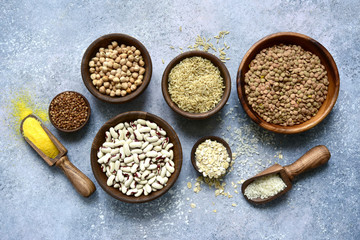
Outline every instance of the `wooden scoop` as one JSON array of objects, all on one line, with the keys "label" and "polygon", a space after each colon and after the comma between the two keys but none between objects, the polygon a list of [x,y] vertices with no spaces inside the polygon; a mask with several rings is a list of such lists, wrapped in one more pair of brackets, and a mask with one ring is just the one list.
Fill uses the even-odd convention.
[{"label": "wooden scoop", "polygon": [[[294,177],[308,170],[313,169],[328,162],[331,155],[328,149],[324,145],[320,145],[311,149],[302,156],[292,164],[288,165],[284,167],[278,164],[276,164],[266,169],[260,173],[249,179],[245,181],[242,185],[242,192],[246,200],[252,203],[260,204],[268,202],[275,199],[289,191],[292,187],[292,181]],[[285,189],[277,194],[271,197],[265,199],[257,198],[253,199],[249,199],[244,193],[247,186],[255,180],[260,177],[262,177],[271,174],[279,174],[282,179],[286,185]]]},{"label": "wooden scoop", "polygon": [[84,197],[89,197],[96,189],[94,183],[84,174],[76,167],[71,163],[66,155],[67,154],[67,150],[59,141],[41,122],[37,117],[31,114],[22,120],[20,127],[21,134],[23,135],[23,124],[26,119],[30,117],[34,118],[40,122],[42,127],[59,151],[59,154],[53,159],[47,156],[26,137],[24,137],[25,139],[32,147],[45,161],[47,163],[51,166],[55,165],[61,169],[62,169],[64,173],[73,185],[76,190]]}]

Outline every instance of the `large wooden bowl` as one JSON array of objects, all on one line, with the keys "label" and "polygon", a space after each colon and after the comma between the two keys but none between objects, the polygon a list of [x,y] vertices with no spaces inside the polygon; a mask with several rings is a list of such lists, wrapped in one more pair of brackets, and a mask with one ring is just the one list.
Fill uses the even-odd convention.
[{"label": "large wooden bowl", "polygon": [[[141,42],[134,38],[130,36],[124,34],[116,33],[105,35],[97,39],[88,47],[83,56],[81,64],[81,72],[83,81],[87,89],[97,98],[105,102],[112,103],[124,103],[129,101],[135,98],[141,94],[147,87],[151,79],[152,73],[152,62],[149,54],[146,48]],[[99,50],[101,47],[105,48],[114,41],[116,41],[120,44],[124,44],[130,46],[134,46],[141,51],[141,54],[145,63],[145,73],[142,84],[133,92],[123,97],[115,96],[117,97],[111,97],[108,95],[101,94],[97,88],[93,85],[90,77],[91,73],[89,71],[89,63]]]},{"label": "large wooden bowl", "polygon": [[[335,61],[325,47],[315,40],[305,35],[291,32],[280,32],[265,37],[254,44],[245,55],[239,67],[237,75],[237,90],[239,99],[245,111],[251,119],[262,127],[268,130],[279,133],[287,134],[291,134],[303,132],[312,128],[321,122],[330,112],[335,104],[339,92],[340,82],[338,70]],[[324,101],[317,114],[309,120],[300,124],[291,126],[282,126],[266,122],[256,113],[248,103],[245,93],[245,75],[249,70],[249,64],[261,50],[281,43],[284,44],[293,44],[301,46],[302,48],[315,54],[320,58],[321,62],[326,68],[329,83],[328,88],[328,93],[325,101]]]},{"label": "large wooden bowl", "polygon": [[[226,103],[230,95],[231,87],[231,78],[229,73],[225,65],[221,61],[221,60],[214,55],[203,51],[189,51],[179,55],[172,60],[167,66],[163,74],[161,86],[163,95],[166,102],[172,110],[181,115],[189,119],[205,119],[215,114],[222,109],[222,108]],[[223,79],[225,87],[223,96],[218,104],[212,109],[207,112],[203,113],[193,113],[187,112],[178,107],[176,103],[173,102],[170,96],[168,89],[168,77],[172,68],[176,66],[179,63],[186,58],[190,58],[191,57],[200,57],[205,58],[211,61],[220,71],[221,76]]]},{"label": "large wooden bowl", "polygon": [[[106,192],[111,196],[119,200],[130,203],[141,203],[153,200],[159,197],[164,194],[173,186],[177,179],[180,173],[182,165],[182,149],[180,141],[176,133],[172,127],[165,121],[159,117],[155,115],[146,112],[138,111],[131,111],[120,114],[106,122],[100,129],[96,135],[93,141],[91,148],[91,165],[93,173],[98,183],[102,188]],[[127,196],[117,189],[107,186],[107,178],[106,174],[102,171],[100,165],[97,161],[97,152],[99,148],[105,140],[105,132],[109,130],[110,127],[113,127],[119,123],[133,121],[139,118],[152,121],[157,124],[167,132],[167,136],[170,138],[170,142],[174,144],[173,150],[174,154],[175,172],[171,176],[168,181],[166,186],[162,189],[151,193],[147,196],[143,195],[139,196],[141,197]]]}]

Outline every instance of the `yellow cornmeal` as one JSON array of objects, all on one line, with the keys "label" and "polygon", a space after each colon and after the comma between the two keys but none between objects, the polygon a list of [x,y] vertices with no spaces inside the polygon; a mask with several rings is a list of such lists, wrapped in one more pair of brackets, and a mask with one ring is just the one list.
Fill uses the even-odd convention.
[{"label": "yellow cornmeal", "polygon": [[32,117],[28,117],[23,123],[23,131],[24,137],[26,137],[37,147],[46,155],[51,158],[55,158],[59,153],[58,149],[56,147],[42,127],[39,121]]},{"label": "yellow cornmeal", "polygon": [[17,123],[18,123],[16,127],[19,126],[20,122],[27,116],[30,114],[34,114],[39,117],[42,121],[48,121],[48,118],[47,111],[43,109],[38,108],[33,102],[30,96],[30,95],[31,94],[24,91],[19,94],[18,94],[11,100],[12,106],[12,113],[13,119],[14,117]]}]

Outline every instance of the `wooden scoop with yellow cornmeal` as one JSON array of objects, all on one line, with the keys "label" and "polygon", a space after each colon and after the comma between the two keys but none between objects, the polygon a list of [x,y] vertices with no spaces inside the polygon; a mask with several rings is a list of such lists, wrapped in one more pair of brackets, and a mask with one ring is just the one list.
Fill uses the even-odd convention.
[{"label": "wooden scoop with yellow cornmeal", "polygon": [[40,156],[51,166],[55,165],[63,170],[63,171],[75,188],[82,196],[87,197],[91,195],[96,189],[94,183],[90,179],[71,163],[66,155],[67,154],[67,150],[59,141],[40,121],[35,115],[29,115],[23,119],[20,126],[20,130],[25,139]]}]

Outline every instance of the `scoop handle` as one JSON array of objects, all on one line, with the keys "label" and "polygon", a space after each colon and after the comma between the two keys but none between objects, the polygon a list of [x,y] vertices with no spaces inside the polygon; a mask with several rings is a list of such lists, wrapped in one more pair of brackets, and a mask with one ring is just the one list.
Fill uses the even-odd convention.
[{"label": "scoop handle", "polygon": [[93,182],[83,173],[75,166],[71,163],[66,155],[65,155],[58,160],[55,165],[61,169],[70,181],[79,194],[80,193],[83,197],[89,197],[96,189],[96,188]]},{"label": "scoop handle", "polygon": [[289,165],[284,167],[284,169],[291,181],[295,176],[296,176],[308,170],[316,168],[323,164],[327,163],[331,156],[330,152],[329,152],[328,148],[323,145],[319,145],[315,147],[314,147],[307,152],[292,164]]}]

